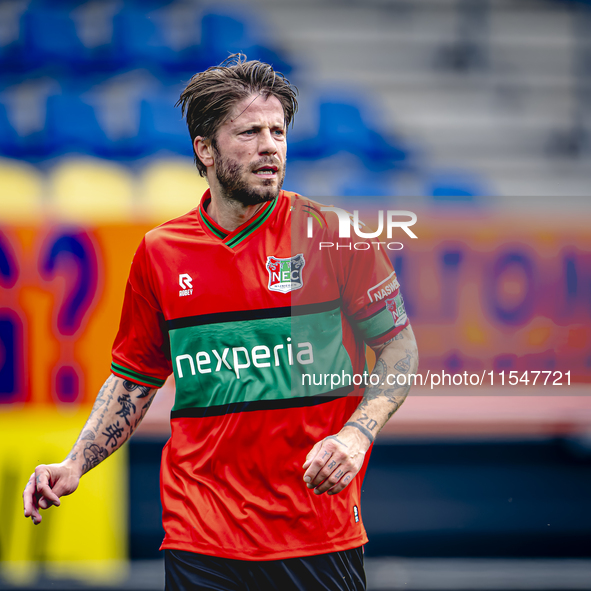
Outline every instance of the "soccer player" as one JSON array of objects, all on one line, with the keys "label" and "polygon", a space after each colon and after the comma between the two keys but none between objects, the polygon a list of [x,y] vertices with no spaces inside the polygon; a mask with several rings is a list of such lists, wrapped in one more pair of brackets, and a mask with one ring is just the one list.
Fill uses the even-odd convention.
[{"label": "soccer player", "polygon": [[[113,348],[112,374],[101,388],[87,422],[67,458],[59,464],[37,466],[24,491],[25,516],[40,524],[41,512],[78,488],[79,478],[120,447],[139,424],[166,378],[174,372],[176,392],[171,418],[172,434],[162,454],[161,490],[167,591],[208,589],[365,590],[362,549],[367,540],[360,512],[360,492],[370,448],[378,432],[404,401],[409,388],[404,378],[418,369],[416,342],[405,312],[397,278],[385,253],[377,248],[362,250],[354,239],[347,242],[339,236],[339,217],[316,203],[281,189],[286,167],[286,131],[297,109],[295,88],[269,65],[237,55],[193,77],[179,99],[192,139],[197,168],[210,185],[196,209],[147,233],[135,255],[126,289],[121,323]],[[365,343],[374,349],[378,361],[370,377],[365,369]]]}]

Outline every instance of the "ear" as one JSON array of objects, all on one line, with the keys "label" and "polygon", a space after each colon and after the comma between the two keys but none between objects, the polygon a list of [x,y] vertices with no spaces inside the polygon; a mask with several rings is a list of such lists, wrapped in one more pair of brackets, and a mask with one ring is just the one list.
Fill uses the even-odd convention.
[{"label": "ear", "polygon": [[213,151],[210,140],[206,139],[201,136],[196,136],[193,143],[194,152],[202,163],[207,167],[213,166],[214,162]]}]

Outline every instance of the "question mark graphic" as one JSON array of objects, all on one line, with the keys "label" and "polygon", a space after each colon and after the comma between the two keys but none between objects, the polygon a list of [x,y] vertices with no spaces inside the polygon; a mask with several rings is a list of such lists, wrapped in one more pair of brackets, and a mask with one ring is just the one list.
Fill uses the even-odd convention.
[{"label": "question mark graphic", "polygon": [[75,336],[81,328],[96,295],[98,283],[98,264],[95,246],[85,231],[64,230],[46,241],[41,250],[39,272],[44,279],[50,281],[60,274],[66,278],[65,296],[58,310],[55,324],[61,345],[61,359],[55,371],[55,392],[59,402],[75,402],[83,392],[82,373],[75,365],[73,351]]},{"label": "question mark graphic", "polygon": [[[23,322],[15,306],[10,304],[6,307],[6,301],[3,295],[0,311],[0,403],[8,403],[15,402],[19,397],[24,398],[25,371],[24,364],[23,327]],[[18,280],[19,270],[15,255],[6,236],[0,232],[0,288],[12,289]]]}]

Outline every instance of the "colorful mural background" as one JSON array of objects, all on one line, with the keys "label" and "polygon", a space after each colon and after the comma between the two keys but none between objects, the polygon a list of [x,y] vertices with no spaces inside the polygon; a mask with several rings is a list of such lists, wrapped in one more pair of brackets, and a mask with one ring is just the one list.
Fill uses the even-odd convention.
[{"label": "colorful mural background", "polygon": [[[470,208],[435,211],[415,208],[419,219],[413,229],[419,238],[396,237],[405,247],[389,253],[400,279],[408,313],[420,343],[422,372],[505,371],[569,371],[571,383],[591,383],[591,239],[585,215],[559,217],[549,214]],[[110,347],[118,326],[123,290],[135,248],[151,224],[85,225],[0,225],[0,362],[0,402],[7,411],[14,405],[90,405],[104,380],[110,361]],[[370,228],[379,208],[393,206],[375,202],[358,209]]]}]

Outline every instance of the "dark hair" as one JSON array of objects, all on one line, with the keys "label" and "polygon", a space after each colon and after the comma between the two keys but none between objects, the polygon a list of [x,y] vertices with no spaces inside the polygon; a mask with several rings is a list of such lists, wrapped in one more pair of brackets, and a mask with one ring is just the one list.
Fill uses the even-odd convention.
[{"label": "dark hair", "polygon": [[[192,143],[197,136],[211,139],[215,143],[215,136],[220,126],[227,118],[234,105],[254,93],[260,93],[266,98],[273,96],[279,100],[283,108],[286,128],[291,124],[298,107],[296,97],[298,91],[283,74],[274,71],[271,65],[255,60],[247,62],[244,54],[238,53],[230,56],[219,65],[211,67],[204,71],[193,76],[181,94],[176,106],[181,106],[182,113],[186,120]],[[206,168],[195,153],[195,162],[201,176],[205,176]]]}]

